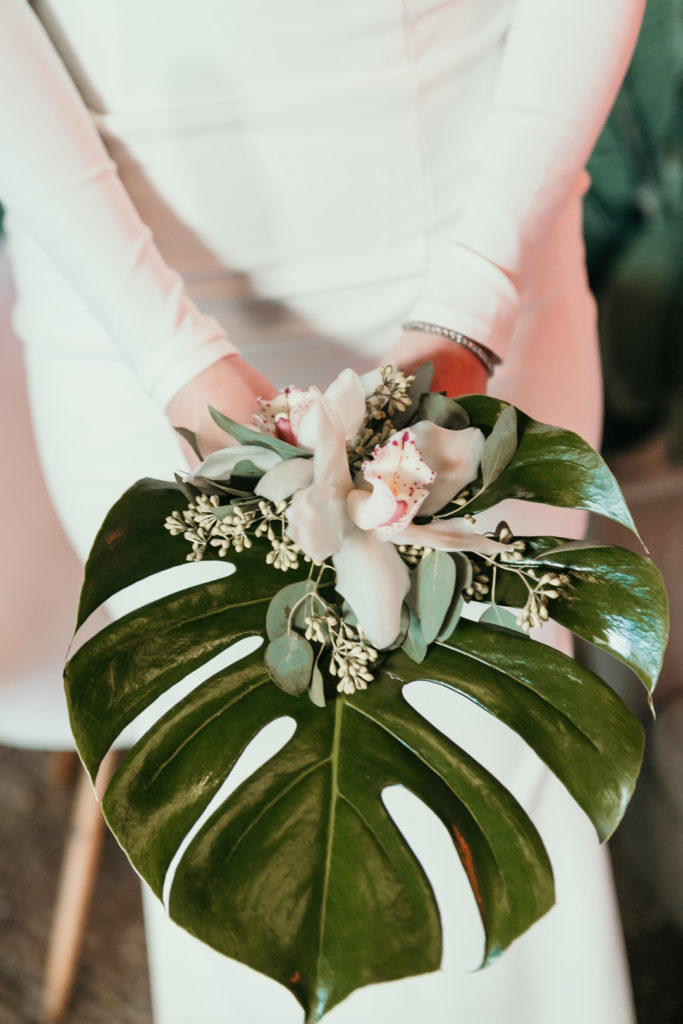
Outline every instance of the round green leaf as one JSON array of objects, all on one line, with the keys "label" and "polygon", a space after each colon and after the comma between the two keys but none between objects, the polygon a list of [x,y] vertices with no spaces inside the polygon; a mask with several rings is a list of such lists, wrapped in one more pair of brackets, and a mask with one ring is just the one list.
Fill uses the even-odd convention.
[{"label": "round green leaf", "polygon": [[482,453],[481,468],[483,487],[487,488],[496,480],[510,463],[517,449],[517,414],[514,406],[508,404],[499,415],[491,432],[485,441]]},{"label": "round green leaf", "polygon": [[401,649],[414,661],[419,663],[423,661],[427,653],[427,644],[424,638],[417,613],[411,608],[409,608],[409,621],[407,633],[401,645]]},{"label": "round green leaf", "polygon": [[411,590],[408,596],[408,603],[417,616],[424,641],[428,644],[433,642],[442,626],[452,601],[456,582],[456,569],[454,561],[447,552],[434,551],[421,559],[413,572]]},{"label": "round green leaf", "polygon": [[508,609],[494,604],[491,604],[484,612],[478,620],[480,624],[490,624],[505,628],[518,633],[524,632],[517,623],[515,614]]},{"label": "round green leaf", "polygon": [[286,585],[273,598],[268,608],[265,624],[268,636],[271,640],[288,633],[292,625],[300,629],[305,629],[305,617],[311,613],[313,603],[310,599],[304,600],[307,594],[312,594],[316,589],[316,585],[311,579]]},{"label": "round green leaf", "polygon": [[471,585],[473,573],[472,565],[468,557],[461,552],[452,552],[451,557],[454,563],[456,571],[456,580],[452,599],[437,638],[439,640],[447,639],[455,628],[460,618],[464,604],[463,592]]},{"label": "round green leaf", "polygon": [[428,420],[443,428],[457,430],[470,426],[470,418],[464,409],[456,400],[437,393],[427,393],[422,396],[419,402],[416,420]]},{"label": "round green leaf", "polygon": [[401,429],[417,417],[418,406],[422,396],[430,392],[434,374],[434,368],[432,362],[424,362],[413,374],[414,380],[408,389],[407,394],[410,401],[403,411],[399,411],[392,416],[392,421],[395,429]]},{"label": "round green leaf", "polygon": [[265,652],[265,665],[273,681],[286,692],[298,697],[308,688],[312,672],[314,653],[311,644],[296,632],[275,637],[268,645]]}]

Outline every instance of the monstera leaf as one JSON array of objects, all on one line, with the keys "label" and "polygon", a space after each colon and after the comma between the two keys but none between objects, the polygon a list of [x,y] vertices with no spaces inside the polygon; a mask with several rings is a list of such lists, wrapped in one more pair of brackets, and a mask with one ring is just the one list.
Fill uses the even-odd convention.
[{"label": "monstera leaf", "polygon": [[[515,454],[502,473],[467,506],[467,511],[474,512],[491,507],[505,498],[517,498],[561,507],[583,509],[606,516],[631,529],[635,527],[616,480],[598,453],[586,442],[573,432],[536,421],[517,410],[518,445]],[[475,395],[458,399],[459,404],[467,411],[474,424],[488,434],[512,406],[498,399],[487,396]]]},{"label": "monstera leaf", "polygon": [[[602,840],[613,832],[633,791],[642,753],[642,731],[618,697],[596,675],[559,653],[503,626],[466,621],[448,612],[450,635],[443,628],[419,665],[402,650],[388,652],[367,691],[338,696],[327,678],[325,706],[275,687],[264,664],[267,606],[284,583],[306,580],[308,567],[283,575],[265,564],[266,545],[258,541],[236,556],[233,575],[163,596],[116,621],[82,646],[66,666],[66,689],[77,747],[93,780],[109,747],[138,715],[186,676],[238,642],[252,637],[251,651],[195,686],[150,727],[122,761],[103,799],[104,814],[135,868],[159,896],[166,896],[171,917],[206,943],[276,979],[293,993],[314,1022],[361,985],[436,970],[441,960],[441,926],[432,887],[380,798],[387,787],[400,783],[433,810],[448,831],[477,900],[485,934],[484,962],[488,962],[549,909],[554,900],[551,864],[533,824],[504,786],[414,709],[402,692],[412,680],[426,680],[469,698],[518,733],[553,771],[590,818]],[[549,537],[530,544],[524,558],[569,572],[573,587],[557,618],[624,657],[624,625],[636,651],[631,660],[650,678],[661,655],[666,609],[658,576],[647,560],[634,555],[613,590],[604,549],[574,551]],[[88,562],[78,622],[125,586],[183,562],[187,549],[161,527],[165,517],[186,503],[180,487],[143,480],[119,499],[102,526]],[[506,453],[479,499],[487,505],[514,492],[533,500],[593,508],[630,523],[617,488],[597,455],[569,455],[574,435],[541,426],[518,414],[519,445],[515,452],[505,425]],[[250,741],[270,723],[285,717],[295,723],[292,737],[210,813],[204,814]],[[491,432],[507,406],[473,398],[463,402],[473,421]],[[542,438],[565,454],[566,472],[543,470]],[[624,595],[635,584],[650,613],[644,618]],[[499,599],[520,603],[513,587]],[[614,616],[606,614],[615,595]]]}]

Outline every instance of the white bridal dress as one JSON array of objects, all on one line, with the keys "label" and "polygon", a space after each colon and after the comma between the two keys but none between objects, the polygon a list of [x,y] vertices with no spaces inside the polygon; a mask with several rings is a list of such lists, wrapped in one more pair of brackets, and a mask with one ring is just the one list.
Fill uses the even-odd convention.
[{"label": "white bridal dress", "polygon": [[[15,327],[23,339],[38,441],[56,508],[75,547],[84,558],[105,510],[130,483],[144,474],[169,478],[183,460],[163,408],[183,383],[236,347],[277,385],[326,383],[344,366],[366,370],[384,358],[408,318],[446,325],[478,340],[503,357],[490,389],[540,419],[573,428],[595,444],[600,428],[600,390],[593,301],[587,289],[581,235],[581,199],[588,181],[583,167],[623,77],[637,32],[644,0],[168,0],[3,0],[0,4],[0,199],[4,202],[17,292]],[[473,974],[482,946],[476,908],[444,828],[406,792],[392,791],[386,799],[433,879],[445,926],[444,968],[438,973],[359,990],[329,1014],[330,1023],[450,1024],[627,1024],[634,1019],[608,865],[588,822],[535,756],[493,719],[437,687],[415,684],[415,700],[424,712],[505,780],[531,814],[548,847],[556,873],[557,906],[492,967]],[[303,1014],[291,995],[275,983],[206,949],[168,922],[151,897],[146,906],[154,1011],[157,1024],[300,1024]],[[517,531],[579,535],[583,516],[535,507]]]}]

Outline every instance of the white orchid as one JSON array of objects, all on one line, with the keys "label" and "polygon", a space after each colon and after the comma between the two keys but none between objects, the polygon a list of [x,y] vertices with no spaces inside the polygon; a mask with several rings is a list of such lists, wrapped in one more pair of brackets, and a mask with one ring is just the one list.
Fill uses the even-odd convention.
[{"label": "white orchid", "polygon": [[[259,400],[259,409],[254,419],[261,430],[306,450],[313,450],[315,440],[310,434],[310,428],[302,427],[306,414],[317,401],[321,393],[317,387],[302,388],[298,387],[287,387],[272,400]],[[342,422],[346,440],[352,440],[361,429],[365,416],[365,399],[367,388],[362,379],[352,371],[344,370],[323,393],[325,399],[331,403]],[[374,373],[371,378],[373,387],[376,382]]]},{"label": "white orchid", "polygon": [[[276,437],[308,453],[315,447],[315,434],[311,430],[311,424],[302,427],[305,415],[322,396],[318,388],[287,387],[271,400],[259,399],[258,411],[254,418],[255,426],[261,433]],[[361,378],[350,370],[342,372],[323,394],[324,398],[333,405],[343,425],[345,439],[352,440],[360,432],[365,416],[365,396],[378,384],[379,374],[374,372]],[[186,478],[191,482],[198,477],[216,480],[229,480],[238,462],[249,461],[264,472],[284,462],[281,456],[269,448],[255,444],[245,445],[232,444],[210,454]],[[286,496],[310,482],[311,468],[306,469],[307,458],[288,460],[287,485],[295,483]]]},{"label": "white orchid", "polygon": [[365,419],[365,386],[354,371],[344,370],[323,395],[318,389],[306,389],[306,394],[287,398],[288,405],[273,412],[273,423],[288,422],[280,428],[294,436],[298,446],[312,452],[312,458],[282,460],[267,470],[256,486],[256,494],[272,501],[291,500],[287,514],[289,537],[316,563],[331,557],[337,573],[336,588],[352,608],[366,637],[378,648],[387,648],[399,635],[402,604],[410,586],[410,571],[397,550],[397,545],[413,545],[443,550],[470,550],[492,555],[507,547],[475,532],[471,523],[463,519],[433,521],[419,526],[413,522],[416,514],[433,515],[477,475],[484,438],[476,427],[453,432],[426,421],[396,433],[364,463],[354,482],[350,474],[346,441],[356,436]]}]

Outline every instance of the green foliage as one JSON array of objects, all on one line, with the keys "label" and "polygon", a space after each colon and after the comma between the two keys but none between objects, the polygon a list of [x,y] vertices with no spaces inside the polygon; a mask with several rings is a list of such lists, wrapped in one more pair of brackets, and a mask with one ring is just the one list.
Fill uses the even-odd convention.
[{"label": "green foliage", "polygon": [[451,557],[455,566],[456,574],[452,598],[441,628],[437,636],[437,640],[443,640],[448,638],[455,628],[460,618],[464,604],[463,592],[469,587],[472,581],[472,564],[469,558],[460,552],[452,552]]},{"label": "green foliage", "polygon": [[414,418],[415,412],[423,398],[430,394],[434,373],[434,368],[432,362],[425,362],[413,373],[414,381],[406,392],[410,402],[403,411],[395,414],[391,419],[396,430],[403,428],[408,422]]},{"label": "green foliage", "polygon": [[461,429],[470,425],[469,416],[457,401],[439,393],[429,393],[422,396],[417,409],[417,413],[414,417],[416,421],[428,420],[446,429]]},{"label": "green foliage", "polygon": [[[567,508],[580,508],[603,515],[633,530],[635,526],[616,481],[599,454],[579,436],[568,430],[540,423],[517,411],[518,444],[513,457],[504,469],[464,510],[474,512],[491,507],[506,498],[517,498]],[[459,399],[474,424],[490,435],[502,415],[512,407],[498,399],[476,395]]]},{"label": "green foliage", "polygon": [[456,569],[454,560],[447,552],[433,551],[419,562],[414,572],[412,589],[408,596],[408,603],[414,611],[420,627],[422,637],[427,644],[432,643],[441,629],[453,598],[456,582]]},{"label": "green foliage", "polygon": [[296,632],[292,632],[277,637],[270,642],[265,652],[265,664],[271,679],[287,693],[297,697],[304,693],[308,688],[313,670],[314,652],[309,642]]},{"label": "green foliage", "polygon": [[511,462],[517,450],[518,439],[517,415],[514,406],[508,405],[498,416],[492,429],[485,442],[482,454],[481,464],[482,484],[484,490],[496,481]]},{"label": "green foliage", "polygon": [[271,449],[284,459],[305,457],[306,453],[292,445],[268,434],[257,432],[233,420],[214,409],[210,407],[209,411],[215,423],[241,445],[254,445]]},{"label": "green foliage", "polygon": [[[439,968],[442,930],[430,882],[382,803],[382,790],[400,783],[430,807],[448,831],[477,900],[485,932],[484,963],[496,956],[553,905],[552,870],[541,840],[523,809],[497,780],[415,711],[402,694],[406,684],[421,678],[468,698],[517,732],[554,772],[589,817],[602,840],[615,829],[633,789],[642,753],[642,731],[618,697],[599,678],[560,653],[513,631],[508,612],[493,608],[479,624],[461,618],[463,595],[472,582],[472,560],[462,553],[433,552],[418,562],[404,615],[405,633],[381,662],[367,691],[338,696],[315,646],[302,636],[314,603],[307,565],[283,575],[264,562],[268,544],[260,540],[237,556],[233,575],[164,596],[117,621],[84,644],[67,665],[65,679],[73,731],[84,762],[93,779],[104,755],[125,727],[176,683],[240,640],[260,637],[262,646],[199,684],[146,731],[118,768],[102,802],[108,822],[139,873],[160,896],[172,860],[249,743],[267,724],[287,716],[297,726],[291,739],[232,793],[201,825],[180,858],[169,891],[171,918],[218,950],[267,974],[290,989],[314,1022],[359,986]],[[571,582],[548,608],[553,618],[632,665],[651,689],[666,639],[666,601],[657,572],[648,560],[622,550],[531,538],[521,559],[497,570],[494,597],[500,605],[521,606],[527,597],[519,567],[566,574]],[[591,509],[632,525],[617,486],[599,457],[570,433],[538,424],[503,403],[474,396],[461,404],[488,436],[487,467],[472,507],[486,507],[509,495]],[[130,583],[185,561],[186,546],[163,529],[164,518],[187,502],[180,487],[147,480],[133,486],[110,511],[90,553],[79,611],[79,624],[101,603]],[[335,599],[328,583],[325,600]]]},{"label": "green foliage", "polygon": [[[532,565],[539,575],[546,572],[561,572],[569,575],[570,583],[549,605],[550,617],[577,635],[614,656],[630,667],[640,678],[651,694],[659,673],[668,636],[668,600],[661,576],[651,560],[621,547],[590,543],[567,544],[548,538],[538,540],[528,557],[519,562],[519,567]],[[526,588],[513,574],[499,574],[494,599],[504,605],[521,606],[526,598]]]}]

